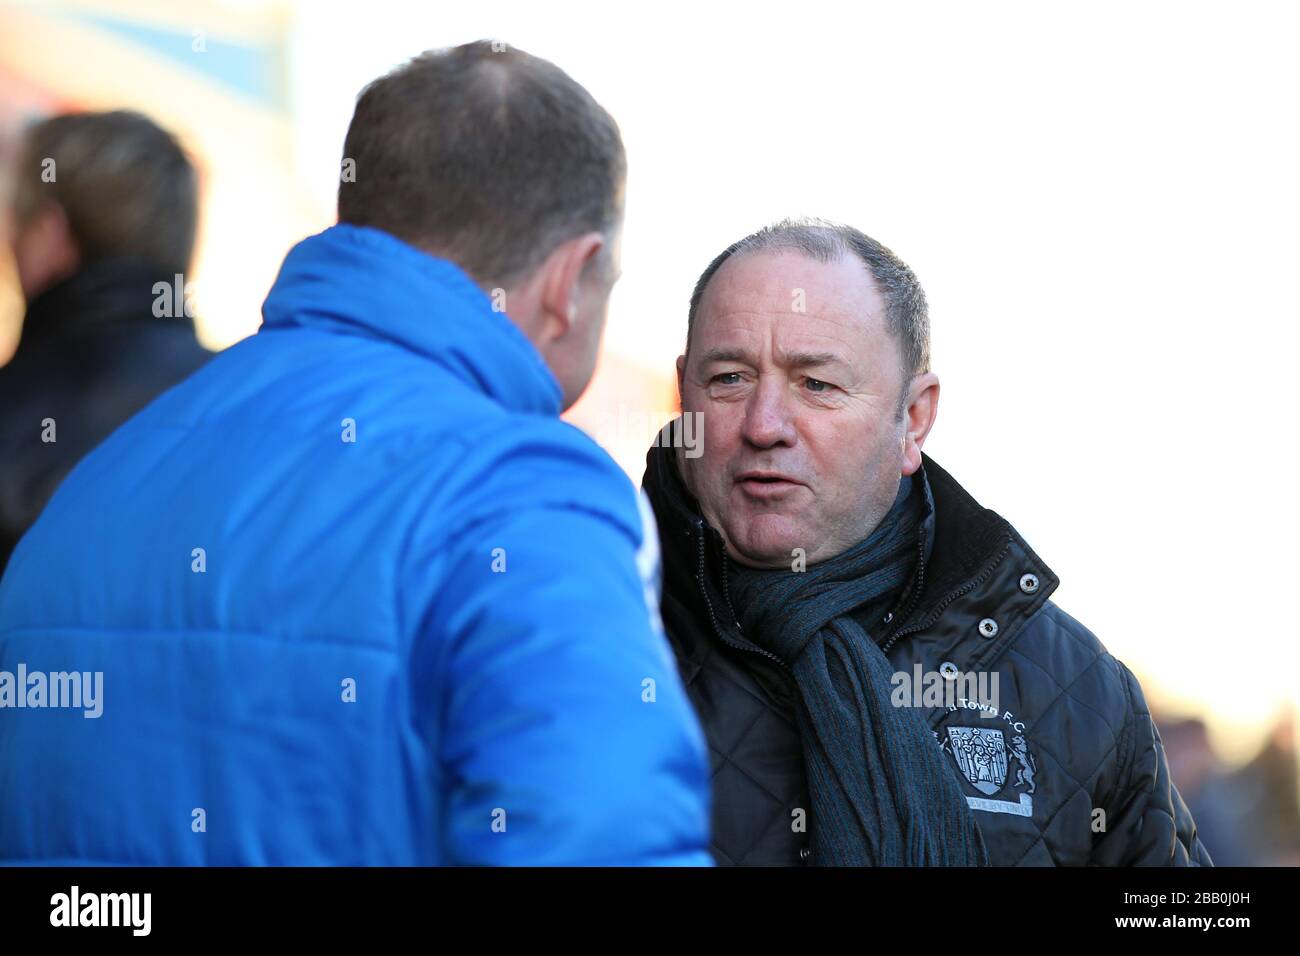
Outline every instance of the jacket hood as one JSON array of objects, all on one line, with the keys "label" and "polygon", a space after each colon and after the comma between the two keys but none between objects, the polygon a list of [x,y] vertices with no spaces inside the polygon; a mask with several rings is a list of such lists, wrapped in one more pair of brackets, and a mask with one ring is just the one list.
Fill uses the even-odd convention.
[{"label": "jacket hood", "polygon": [[450,261],[431,256],[385,232],[368,227],[339,224],[300,242],[290,251],[263,306],[263,330],[291,327],[315,328],[389,340],[434,361],[510,410],[555,416],[561,411],[562,394],[559,384],[535,348],[504,312],[495,311],[490,300],[465,272]]}]

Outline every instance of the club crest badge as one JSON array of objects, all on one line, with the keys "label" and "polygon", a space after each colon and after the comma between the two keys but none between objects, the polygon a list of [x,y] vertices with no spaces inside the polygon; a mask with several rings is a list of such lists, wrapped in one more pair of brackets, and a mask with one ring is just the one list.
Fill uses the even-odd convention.
[{"label": "club crest badge", "polygon": [[965,777],[976,789],[987,795],[992,795],[1002,788],[1006,781],[1008,766],[1008,757],[1003,734],[1000,729],[975,727],[949,726],[948,732],[952,753]]},{"label": "club crest badge", "polygon": [[[950,755],[967,782],[984,796],[967,795],[967,800],[972,809],[1023,816],[1032,816],[1032,795],[1037,790],[1036,774],[1038,769],[1024,733],[1015,733],[1008,739],[1001,728],[954,725],[947,727],[947,739],[941,739],[936,731],[935,738],[942,751]],[[1009,778],[1015,800],[989,799],[1007,787]],[[1019,731],[1024,725],[1014,722],[1014,728]]]}]

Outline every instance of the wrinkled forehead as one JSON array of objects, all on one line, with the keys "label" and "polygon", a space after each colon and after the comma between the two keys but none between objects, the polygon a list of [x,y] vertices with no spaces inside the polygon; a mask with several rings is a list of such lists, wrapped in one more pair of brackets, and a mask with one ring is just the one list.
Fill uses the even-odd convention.
[{"label": "wrinkled forehead", "polygon": [[691,351],[704,344],[758,330],[790,339],[831,338],[853,351],[876,352],[888,337],[884,301],[864,263],[849,253],[831,262],[821,262],[792,250],[768,250],[737,255],[724,262],[709,282],[699,304],[691,334]]}]

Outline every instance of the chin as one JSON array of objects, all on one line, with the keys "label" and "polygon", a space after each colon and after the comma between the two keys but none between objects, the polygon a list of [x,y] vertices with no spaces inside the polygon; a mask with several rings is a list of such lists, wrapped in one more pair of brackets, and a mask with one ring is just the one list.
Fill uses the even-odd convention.
[{"label": "chin", "polygon": [[803,548],[806,554],[813,550],[807,536],[799,534],[797,529],[791,528],[787,519],[770,515],[765,515],[751,520],[742,535],[733,538],[733,551],[740,562],[758,567],[789,568],[795,559],[793,552],[796,548]]}]

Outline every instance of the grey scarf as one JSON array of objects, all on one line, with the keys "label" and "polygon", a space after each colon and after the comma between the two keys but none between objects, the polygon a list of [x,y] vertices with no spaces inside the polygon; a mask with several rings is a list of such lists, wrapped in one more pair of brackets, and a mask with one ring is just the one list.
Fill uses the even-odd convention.
[{"label": "grey scarf", "polygon": [[923,470],[903,479],[893,507],[868,538],[842,554],[800,572],[757,570],[730,563],[733,596],[746,636],[789,664],[801,694],[798,726],[805,757],[813,812],[812,845],[815,863],[822,865],[989,865],[983,839],[953,771],[945,765],[928,726],[914,709],[894,707],[890,699],[893,667],[859,620],[877,620],[905,583],[917,556],[917,537],[930,500]]}]

